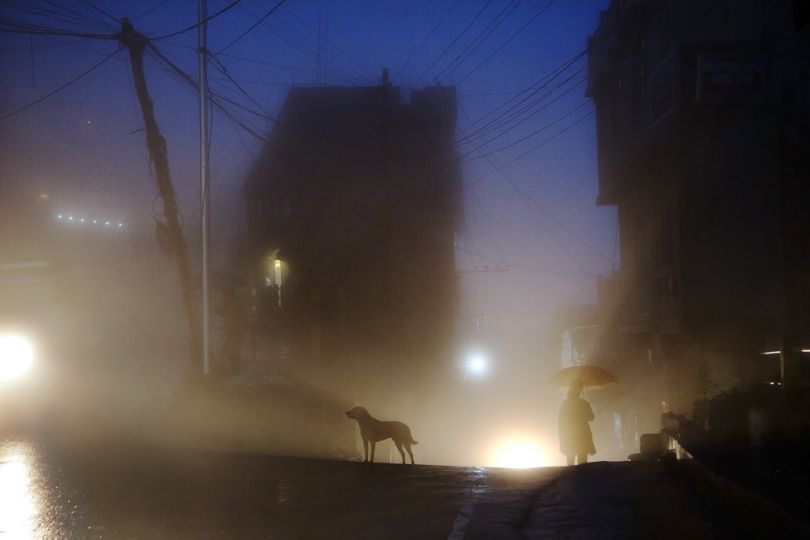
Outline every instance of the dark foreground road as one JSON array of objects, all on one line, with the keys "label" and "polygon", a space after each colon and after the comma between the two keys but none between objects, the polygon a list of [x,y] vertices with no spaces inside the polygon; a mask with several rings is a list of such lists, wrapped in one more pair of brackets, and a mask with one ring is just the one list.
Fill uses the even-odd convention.
[{"label": "dark foreground road", "polygon": [[521,471],[431,466],[367,465],[356,463],[186,450],[163,450],[103,445],[67,450],[56,445],[8,439],[0,444],[0,539],[117,538],[149,539],[264,538],[409,538],[734,538],[740,533],[731,523],[719,524],[696,502],[686,487],[651,464],[599,463],[568,469],[552,468]]}]

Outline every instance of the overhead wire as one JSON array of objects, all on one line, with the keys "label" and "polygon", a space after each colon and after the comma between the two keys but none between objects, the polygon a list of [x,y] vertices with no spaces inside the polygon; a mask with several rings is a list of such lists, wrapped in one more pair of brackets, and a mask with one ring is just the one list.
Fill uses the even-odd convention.
[{"label": "overhead wire", "polygon": [[81,32],[34,24],[23,21],[18,21],[4,17],[0,17],[0,25],[6,28],[0,27],[0,33],[20,34],[31,35],[57,35],[69,37],[78,37],[92,39],[114,40],[115,36],[111,34],[105,34],[85,32]]},{"label": "overhead wire", "polygon": [[97,6],[89,0],[82,0],[83,3],[98,13],[111,20],[113,23],[118,24],[120,23],[120,20],[101,8]]},{"label": "overhead wire", "polygon": [[153,40],[161,40],[183,34],[196,29],[205,24],[217,18],[239,4],[243,0],[233,0],[232,2],[213,14],[205,18],[205,19],[180,30],[149,39]]},{"label": "overhead wire", "polygon": [[[479,131],[488,129],[494,124],[500,121],[508,114],[514,114],[514,109],[526,101],[540,89],[562,73],[586,54],[591,51],[605,39],[618,29],[618,23],[594,38],[586,48],[572,57],[550,73],[528,87],[528,92],[531,88],[531,92],[490,121],[458,139],[456,143],[461,143],[475,135]],[[556,134],[510,160],[507,165],[516,161],[537,150],[592,115],[593,111],[584,115]],[[671,36],[668,43],[678,38],[703,19],[720,4],[723,0],[716,0],[713,4],[699,14]],[[480,123],[494,112],[519,98],[519,94],[484,115],[476,122]],[[491,175],[496,170],[492,170],[488,173],[464,184],[471,185]],[[652,54],[656,51],[651,49],[644,54]]]},{"label": "overhead wire", "polygon": [[[503,166],[509,165],[518,161],[556,139],[563,134],[574,127],[593,115],[595,111],[589,111],[553,135],[542,141],[521,154],[504,163]],[[464,186],[469,186],[477,183],[489,177],[495,172],[498,172],[494,169],[472,180],[464,182]]]},{"label": "overhead wire", "polygon": [[458,67],[478,49],[516,9],[523,0],[514,0],[506,4],[498,14],[479,33],[479,34],[466,44],[453,60],[446,65],[433,79],[440,80],[446,77],[451,77]]},{"label": "overhead wire", "polygon": [[462,0],[453,0],[453,1],[447,10],[430,31],[425,38],[423,38],[419,44],[400,66],[392,75],[392,78],[396,78],[397,75],[402,72],[424,45],[433,35],[436,31],[444,22],[450,14],[460,2]]},{"label": "overhead wire", "polygon": [[[559,237],[555,230],[548,227],[545,220],[540,213],[547,215],[556,223],[558,228],[572,236],[576,240],[581,243],[587,248],[592,250],[596,249],[573,232],[564,224],[560,218],[544,207],[519,186],[516,182],[491,153],[485,156],[487,160],[494,168],[493,172],[497,171],[500,175],[508,184],[515,191],[529,204],[531,210],[540,223],[546,227],[549,232],[552,239],[558,246],[561,251],[579,268],[581,274],[586,272],[585,268],[579,260],[570,252],[563,239]],[[465,116],[470,118],[465,108],[460,106],[460,109]],[[561,271],[553,271],[549,270],[548,273],[566,273]],[[527,248],[524,253],[533,253],[531,249]],[[540,271],[540,267],[531,267],[536,271]],[[465,182],[464,186],[469,187]]]},{"label": "overhead wire", "polygon": [[[520,110],[502,118],[496,123],[490,126],[485,130],[480,130],[459,142],[458,146],[477,144],[481,147],[480,140],[491,143],[500,138],[545,110],[554,103],[560,100],[584,83],[586,78],[582,78],[576,84],[568,85],[579,73],[574,73],[531,103]],[[554,96],[555,92],[567,85],[570,86],[566,89]]]},{"label": "overhead wire", "polygon": [[463,76],[456,84],[460,85],[487,63],[504,48],[515,39],[528,27],[544,13],[554,4],[556,0],[549,0],[545,6],[543,7],[523,25],[519,28],[497,48],[472,69]]},{"label": "overhead wire", "polygon": [[123,47],[119,47],[118,49],[100,61],[62,85],[50,92],[31,102],[26,105],[8,113],[0,115],[0,121],[8,119],[33,107],[53,96],[77,82],[94,71],[116,55]]},{"label": "overhead wire", "polygon": [[479,10],[473,18],[464,28],[438,56],[433,61],[414,82],[414,86],[433,69],[433,68],[447,53],[466,33],[469,29],[480,17],[487,9],[491,4],[493,0],[487,0],[483,7]]},{"label": "overhead wire", "polygon": [[58,11],[39,6],[28,4],[22,6],[5,1],[1,3],[11,9],[39,17],[56,21],[66,24],[79,26],[94,30],[107,30],[108,26],[102,25],[96,21],[85,16],[79,17],[74,16]]},{"label": "overhead wire", "polygon": [[252,31],[274,13],[278,9],[283,5],[286,0],[280,0],[253,24],[238,35],[226,45],[218,50],[217,53],[222,53],[239,41]]},{"label": "overhead wire", "polygon": [[479,153],[477,156],[469,158],[470,154],[475,153],[492,142],[492,140],[487,141],[469,151],[461,157],[461,162],[471,161],[484,158],[490,155],[504,151],[530,139],[556,125],[562,120],[572,115],[590,103],[591,102],[586,100],[552,121],[545,124],[530,133],[494,150],[490,150],[485,153]]},{"label": "overhead wire", "polygon": [[[311,54],[316,54],[317,51],[312,48],[306,41],[307,38],[299,31],[291,26],[290,29],[294,31],[305,40],[300,42],[296,38],[273,26],[272,22],[266,22],[266,28],[276,37],[289,44],[295,49],[302,50]],[[356,69],[344,62],[340,73],[351,85],[356,86],[365,84],[367,77]],[[258,17],[244,6],[240,8],[254,18]],[[312,70],[313,73],[317,73],[317,70]]]},{"label": "overhead wire", "polygon": [[167,4],[170,0],[160,0],[156,5],[144,12],[132,18],[133,22],[143,18],[155,12],[160,9]]},{"label": "overhead wire", "polygon": [[[368,68],[355,59],[352,55],[348,53],[335,43],[331,43],[326,53],[334,59],[339,60],[339,54],[345,59],[340,61],[352,63],[359,72],[362,78],[370,81],[375,82],[377,76],[375,71]],[[308,24],[298,17],[285,6],[281,11],[286,13],[297,23],[315,36],[319,33]],[[306,39],[306,36],[292,25],[289,25],[291,29]],[[332,53],[333,49],[337,53]]]}]

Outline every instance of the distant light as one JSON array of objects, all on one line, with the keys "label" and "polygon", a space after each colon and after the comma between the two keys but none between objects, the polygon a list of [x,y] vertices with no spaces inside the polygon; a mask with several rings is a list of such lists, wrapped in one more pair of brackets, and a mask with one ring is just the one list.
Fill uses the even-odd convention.
[{"label": "distant light", "polygon": [[60,214],[56,217],[61,220],[62,218],[63,220],[63,215],[61,214]]},{"label": "distant light", "polygon": [[85,222],[85,218],[81,218],[80,221],[80,222],[84,223],[82,222]]},{"label": "distant light", "polygon": [[495,467],[516,468],[530,468],[548,466],[552,464],[545,449],[538,441],[528,437],[524,438],[522,437],[508,440],[497,446],[492,460]]},{"label": "distant light", "polygon": [[69,216],[68,219],[72,221],[74,220],[73,216]]},{"label": "distant light", "polygon": [[95,218],[93,221],[94,224],[97,224],[98,222]]},{"label": "distant light", "polygon": [[110,221],[105,221],[105,225],[110,225]]},{"label": "distant light", "polygon": [[764,355],[777,355],[781,354],[781,350],[775,350],[773,351],[767,351],[760,354]]},{"label": "distant light", "polygon": [[801,352],[804,353],[810,353],[810,349],[801,349]]},{"label": "distant light", "polygon": [[123,227],[123,223],[121,222],[119,222],[118,225],[118,227]]},{"label": "distant light", "polygon": [[44,193],[40,193],[39,198],[40,196],[40,199],[46,200],[50,197],[49,196],[48,194],[43,192]]},{"label": "distant light", "polygon": [[34,354],[34,349],[33,345],[29,339],[19,334],[4,334],[0,336],[0,382],[17,379],[25,375],[31,368],[33,364]]}]

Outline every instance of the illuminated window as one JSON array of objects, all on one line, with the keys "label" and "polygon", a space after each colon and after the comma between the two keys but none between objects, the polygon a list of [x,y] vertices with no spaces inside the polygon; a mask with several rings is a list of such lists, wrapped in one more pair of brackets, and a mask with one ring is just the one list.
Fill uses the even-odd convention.
[{"label": "illuminated window", "polygon": [[282,290],[284,270],[284,264],[274,253],[265,259],[265,287],[274,287],[276,290],[278,306],[281,306]]}]

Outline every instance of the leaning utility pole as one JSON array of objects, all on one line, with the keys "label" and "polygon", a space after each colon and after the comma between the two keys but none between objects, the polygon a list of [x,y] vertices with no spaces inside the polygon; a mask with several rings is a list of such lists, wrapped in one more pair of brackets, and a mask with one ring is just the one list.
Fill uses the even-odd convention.
[{"label": "leaning utility pole", "polygon": [[165,228],[167,241],[176,261],[181,283],[181,292],[189,329],[189,347],[193,366],[199,373],[201,366],[201,327],[192,280],[192,275],[187,246],[183,237],[176,199],[171,179],[165,140],[161,134],[154,116],[153,103],[148,93],[143,66],[143,53],[149,41],[146,37],[135,31],[129,19],[123,18],[121,31],[116,37],[129,51],[133,78],[145,125],[148,150],[155,169],[155,178],[158,191],[163,203],[163,211],[165,223],[159,222],[157,226]]}]

